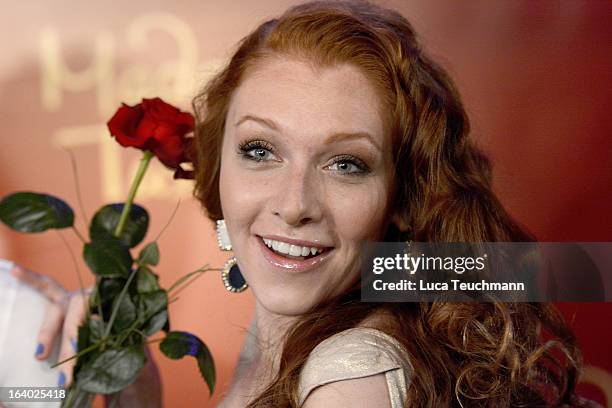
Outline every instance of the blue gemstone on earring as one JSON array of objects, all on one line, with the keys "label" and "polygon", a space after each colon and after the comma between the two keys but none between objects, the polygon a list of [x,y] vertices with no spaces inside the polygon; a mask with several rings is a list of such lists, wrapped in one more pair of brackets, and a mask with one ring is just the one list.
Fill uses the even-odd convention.
[{"label": "blue gemstone on earring", "polygon": [[230,284],[232,287],[237,289],[242,287],[246,282],[240,271],[240,270],[237,264],[231,267],[228,274],[228,280]]}]

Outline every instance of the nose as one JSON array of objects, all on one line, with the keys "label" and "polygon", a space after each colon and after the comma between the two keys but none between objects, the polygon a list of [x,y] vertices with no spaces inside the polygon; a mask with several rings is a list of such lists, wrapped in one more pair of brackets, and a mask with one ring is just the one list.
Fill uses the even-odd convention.
[{"label": "nose", "polygon": [[293,226],[299,226],[319,221],[323,215],[322,202],[324,199],[324,192],[321,183],[317,181],[317,177],[314,170],[304,167],[287,169],[287,176],[279,181],[277,188],[277,196],[273,210],[274,215],[279,217],[287,224]]}]

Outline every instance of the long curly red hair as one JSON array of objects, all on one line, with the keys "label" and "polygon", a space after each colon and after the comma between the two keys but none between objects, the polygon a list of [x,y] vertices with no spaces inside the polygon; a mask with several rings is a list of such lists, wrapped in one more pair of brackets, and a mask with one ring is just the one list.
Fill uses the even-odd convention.
[{"label": "long curly red hair", "polygon": [[[217,74],[194,100],[197,122],[195,145],[196,195],[212,220],[223,218],[219,196],[220,156],[225,120],[232,95],[252,66],[271,56],[286,56],[307,61],[318,67],[347,63],[360,68],[378,89],[385,107],[387,130],[392,136],[396,182],[393,209],[407,229],[390,228],[385,237],[389,241],[412,239],[423,242],[466,242],[533,241],[534,237],[512,219],[492,191],[491,164],[469,137],[469,122],[456,87],[445,71],[422,50],[412,26],[399,13],[365,2],[340,2],[319,1],[294,6],[278,18],[263,23],[244,39],[225,68]],[[300,372],[309,354],[316,345],[333,334],[357,325],[369,316],[381,312],[393,318],[378,328],[397,338],[406,348],[415,371],[408,392],[406,406],[425,407],[449,407],[556,406],[563,403],[571,403],[581,359],[574,337],[554,307],[543,303],[361,303],[357,285],[350,290],[315,307],[296,322],[286,335],[278,375],[248,407],[298,407],[297,390]]]}]

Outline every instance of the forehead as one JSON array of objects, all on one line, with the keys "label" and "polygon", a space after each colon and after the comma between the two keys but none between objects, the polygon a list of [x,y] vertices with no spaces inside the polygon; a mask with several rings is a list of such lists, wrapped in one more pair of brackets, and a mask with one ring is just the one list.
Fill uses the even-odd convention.
[{"label": "forehead", "polygon": [[354,132],[367,132],[384,142],[384,127],[381,111],[381,103],[376,89],[359,68],[349,64],[342,64],[329,67],[317,67],[297,59],[275,57],[265,60],[248,70],[241,84],[234,93],[228,114],[228,121],[231,125],[245,115],[251,115],[271,119],[281,127],[293,132],[298,131],[325,134],[333,131]]}]

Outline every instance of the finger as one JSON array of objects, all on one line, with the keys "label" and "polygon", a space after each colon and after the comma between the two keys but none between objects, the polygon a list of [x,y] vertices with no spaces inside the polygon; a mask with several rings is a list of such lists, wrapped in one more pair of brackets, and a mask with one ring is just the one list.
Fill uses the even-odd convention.
[{"label": "finger", "polygon": [[60,302],[67,294],[67,292],[56,280],[49,276],[36,273],[19,265],[15,264],[11,271],[11,274],[18,279],[32,287],[40,292],[50,300],[53,302]]},{"label": "finger", "polygon": [[65,314],[66,304],[61,302],[59,303],[52,303],[47,307],[43,321],[37,337],[37,348],[35,352],[35,357],[39,360],[44,360],[48,358],[53,346],[53,344],[61,329]]},{"label": "finger", "polygon": [[[62,361],[75,355],[77,351],[77,344],[78,328],[83,321],[86,315],[86,310],[89,299],[89,295],[81,293],[75,293],[70,298],[68,308],[64,322],[62,332],[62,341],[60,349],[59,361]],[[72,382],[73,374],[73,370],[76,363],[76,358],[63,363],[60,367],[60,372],[58,378],[58,386],[63,387],[69,387]]]}]

